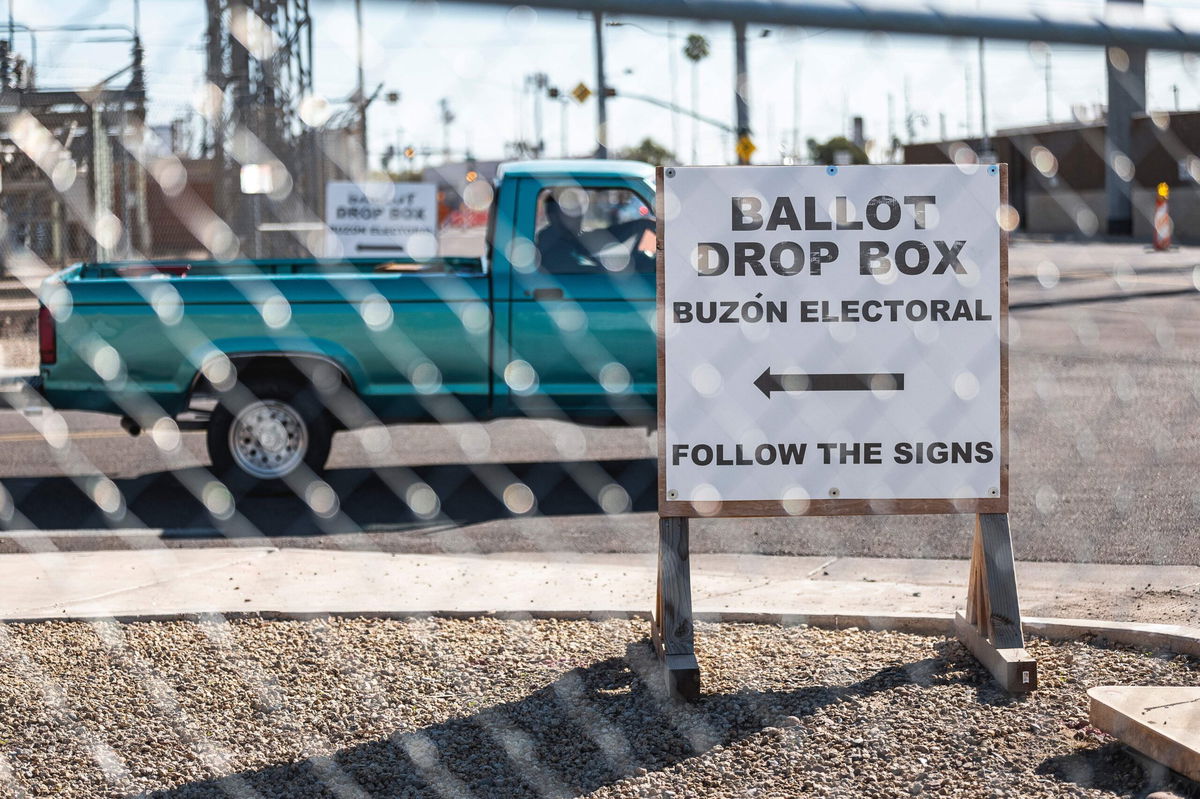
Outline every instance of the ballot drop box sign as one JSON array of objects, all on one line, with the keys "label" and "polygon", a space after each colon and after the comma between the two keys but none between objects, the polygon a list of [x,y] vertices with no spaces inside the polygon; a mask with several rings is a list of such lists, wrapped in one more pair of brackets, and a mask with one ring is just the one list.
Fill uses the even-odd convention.
[{"label": "ballot drop box sign", "polygon": [[412,183],[331,181],[326,184],[326,256],[352,258],[375,257],[411,257],[426,258],[436,254],[437,209],[436,186],[432,184]]},{"label": "ballot drop box sign", "polygon": [[1013,214],[1006,202],[1007,173],[1004,165],[679,167],[660,169],[658,203],[660,254],[658,266],[660,513],[671,516],[741,516],[894,513],[992,513],[1007,512],[1007,232]]}]

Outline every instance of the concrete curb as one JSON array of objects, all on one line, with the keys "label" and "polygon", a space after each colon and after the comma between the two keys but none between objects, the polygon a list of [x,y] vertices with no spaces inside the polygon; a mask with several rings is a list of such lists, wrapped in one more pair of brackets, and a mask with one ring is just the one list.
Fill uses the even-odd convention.
[{"label": "concrete curb", "polygon": [[[0,618],[0,624],[34,624],[59,621],[132,623],[137,622],[205,621],[258,619],[271,620],[306,620],[327,618],[407,619],[418,618],[445,618],[454,619],[487,618],[510,620],[555,619],[562,620],[651,619],[650,611],[635,610],[427,611],[389,611],[369,610],[328,612],[253,611],[144,614],[111,616],[97,615],[65,615],[57,617]],[[1054,641],[1073,641],[1091,637],[1104,642],[1131,646],[1147,650],[1200,657],[1200,629],[1178,625],[1131,623],[1083,619],[1028,617],[1022,620],[1025,633]],[[824,629],[859,629],[954,637],[954,616],[938,614],[867,614],[855,613],[783,614],[732,611],[695,613],[694,618],[698,622],[747,623],[786,626],[806,625]]]}]

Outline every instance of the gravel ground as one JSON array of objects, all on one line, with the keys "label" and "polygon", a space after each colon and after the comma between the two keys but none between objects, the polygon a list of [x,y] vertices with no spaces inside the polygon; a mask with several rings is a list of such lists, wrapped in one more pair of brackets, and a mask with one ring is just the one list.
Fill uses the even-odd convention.
[{"label": "gravel ground", "polygon": [[1196,790],[1160,772],[1149,776],[1116,742],[1087,725],[1085,688],[1102,683],[1195,684],[1200,678],[1200,661],[1076,643],[1030,642],[1043,672],[1043,689],[1019,701],[1001,693],[957,642],[938,637],[733,624],[699,626],[706,699],[691,707],[662,703],[643,621],[354,620],[96,624],[60,622],[0,626],[0,791],[12,796],[301,797],[544,797],[557,796],[634,797],[949,796],[953,797],[1144,796],[1150,789]]}]

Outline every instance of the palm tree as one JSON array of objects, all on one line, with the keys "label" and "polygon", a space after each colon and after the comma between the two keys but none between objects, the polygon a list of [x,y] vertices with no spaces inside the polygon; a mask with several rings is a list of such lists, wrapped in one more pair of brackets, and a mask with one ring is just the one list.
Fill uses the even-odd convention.
[{"label": "palm tree", "polygon": [[[710,55],[710,46],[707,38],[699,34],[689,34],[683,49],[684,56],[692,62],[692,108],[693,114],[698,113],[698,97],[699,93],[698,72],[698,63]],[[698,128],[698,120],[693,115],[692,124],[691,162],[694,166],[698,160],[697,150]]]}]

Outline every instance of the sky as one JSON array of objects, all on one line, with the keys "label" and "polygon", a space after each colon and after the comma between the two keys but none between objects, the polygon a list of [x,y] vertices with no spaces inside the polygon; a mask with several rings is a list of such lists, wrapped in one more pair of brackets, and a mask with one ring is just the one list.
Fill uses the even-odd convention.
[{"label": "sky", "polygon": [[[501,158],[509,141],[536,139],[534,102],[526,76],[543,71],[564,93],[580,83],[596,89],[591,15],[402,0],[364,0],[365,83],[401,94],[396,104],[377,99],[368,116],[372,166],[389,144],[441,151],[443,138],[438,101],[446,97],[456,118],[448,130],[451,150],[484,159]],[[863,116],[868,139],[884,144],[893,133],[903,140],[922,140],[978,134],[981,126],[977,43],[973,41],[808,29],[748,27],[751,120],[759,163],[777,161],[798,142],[848,133],[853,116]],[[617,17],[604,29],[607,81],[618,90],[671,101],[732,125],[734,115],[734,57],[731,25]],[[145,48],[150,124],[161,125],[186,114],[203,82],[204,0],[142,0],[141,25]],[[1047,122],[1045,54],[1023,43],[988,42],[984,55],[989,130]],[[724,163],[732,160],[732,137],[713,126],[698,124],[636,99],[619,96],[608,103],[610,147],[616,150],[650,137],[676,151],[682,161],[695,163]],[[38,83],[43,88],[91,85],[128,62],[128,45],[120,32],[45,32],[38,34]],[[313,0],[315,91],[333,103],[344,103],[355,89],[355,18],[351,0]],[[1104,55],[1099,48],[1055,46],[1050,51],[1050,119],[1063,122],[1104,102]],[[133,24],[133,0],[10,0],[18,25]],[[542,101],[542,138],[551,157],[564,154],[587,155],[595,148],[596,100]],[[1148,65],[1149,108],[1175,109],[1200,108],[1200,61],[1171,53],[1151,53]],[[708,37],[712,54],[694,69],[698,93],[693,107],[693,67],[680,52],[689,32]],[[1100,8],[1099,0],[1055,0],[1055,7]],[[1197,3],[1147,1],[1147,7],[1196,9]],[[28,52],[27,37],[17,35],[17,51]]]}]

